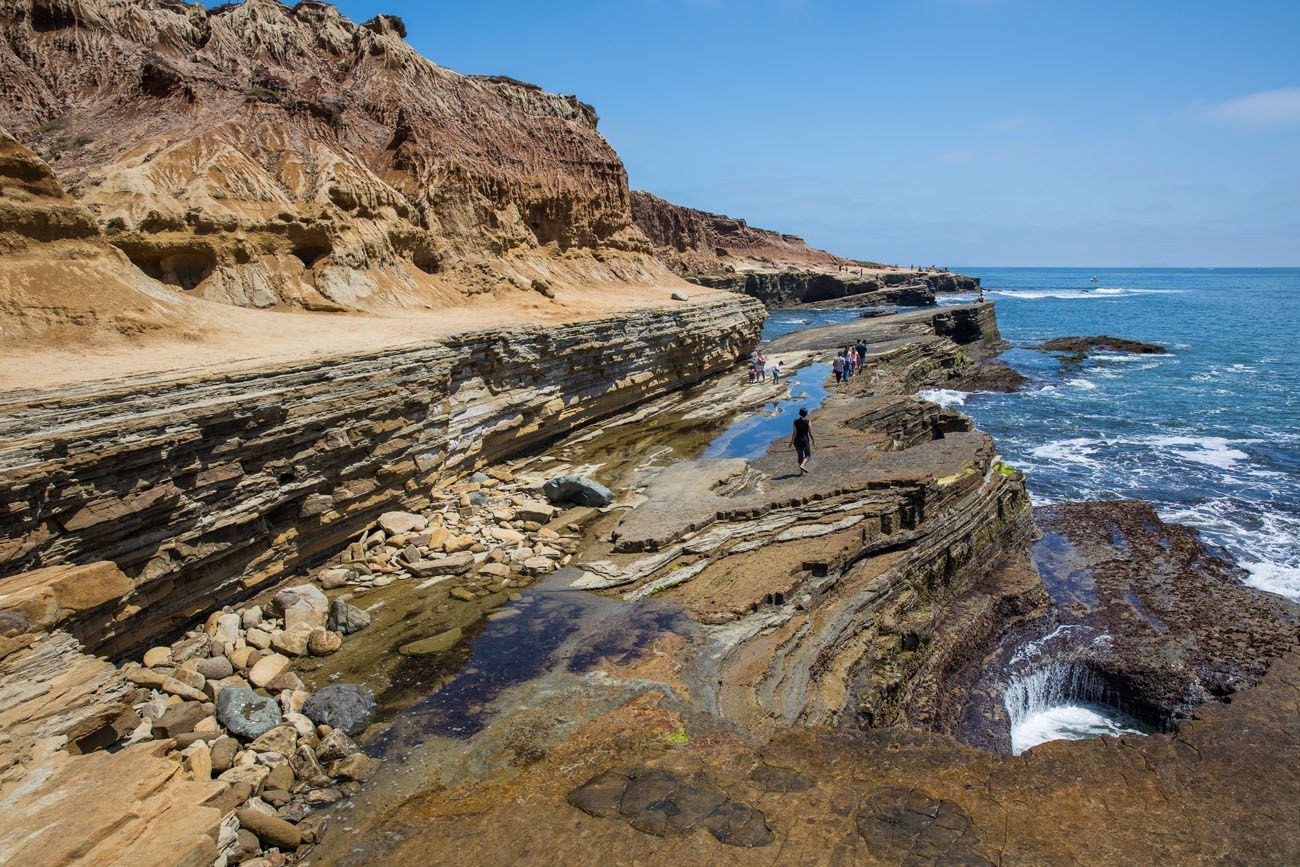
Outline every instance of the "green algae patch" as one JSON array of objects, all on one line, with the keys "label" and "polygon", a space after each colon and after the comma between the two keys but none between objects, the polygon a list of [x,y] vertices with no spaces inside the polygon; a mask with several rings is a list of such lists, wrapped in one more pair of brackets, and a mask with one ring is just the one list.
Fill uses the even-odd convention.
[{"label": "green algae patch", "polygon": [[941,487],[947,487],[968,476],[977,472],[973,466],[967,465],[960,471],[952,475],[936,478],[936,484]]}]

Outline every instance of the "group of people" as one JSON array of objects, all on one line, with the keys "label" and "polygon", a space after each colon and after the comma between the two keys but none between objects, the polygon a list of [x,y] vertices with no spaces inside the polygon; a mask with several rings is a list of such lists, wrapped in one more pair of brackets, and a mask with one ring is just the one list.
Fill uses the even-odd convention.
[{"label": "group of people", "polygon": [[856,345],[846,347],[838,353],[832,364],[832,368],[837,383],[847,382],[854,374],[861,371],[866,360],[867,348],[865,341],[860,340]]},{"label": "group of people", "polygon": [[750,384],[761,381],[766,382],[769,376],[775,383],[781,379],[781,364],[779,360],[772,363],[771,367],[768,366],[768,359],[761,349],[752,353],[748,373]]}]

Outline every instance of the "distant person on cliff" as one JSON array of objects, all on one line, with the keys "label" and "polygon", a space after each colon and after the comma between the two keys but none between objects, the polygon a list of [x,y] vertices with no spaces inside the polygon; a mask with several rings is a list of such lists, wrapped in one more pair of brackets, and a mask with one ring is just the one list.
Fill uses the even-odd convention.
[{"label": "distant person on cliff", "polygon": [[808,412],[806,408],[801,408],[798,415],[793,424],[793,430],[791,444],[795,451],[801,476],[808,473],[807,464],[811,457],[812,449],[815,442],[808,417]]},{"label": "distant person on cliff", "polygon": [[858,354],[860,367],[865,366],[867,358],[867,352],[868,348],[865,340],[860,339],[856,345],[856,349]]},{"label": "distant person on cliff", "polygon": [[782,373],[781,368],[782,362],[778,360],[773,365],[771,369],[771,376],[774,383],[779,381]]},{"label": "distant person on cliff", "polygon": [[760,378],[763,382],[767,382],[767,359],[764,353],[760,351],[757,356],[756,363]]},{"label": "distant person on cliff", "polygon": [[977,297],[976,301],[981,304],[985,303],[985,296],[982,288]]},{"label": "distant person on cliff", "polygon": [[836,384],[840,383],[844,381],[844,377],[846,362],[843,352],[840,352],[833,361],[832,368],[835,376]]}]

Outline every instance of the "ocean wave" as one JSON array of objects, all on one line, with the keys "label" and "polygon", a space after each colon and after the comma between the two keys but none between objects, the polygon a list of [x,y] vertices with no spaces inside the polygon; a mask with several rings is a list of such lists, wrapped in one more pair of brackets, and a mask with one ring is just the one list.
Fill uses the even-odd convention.
[{"label": "ocean wave", "polygon": [[1098,462],[1091,458],[1102,441],[1088,438],[1075,438],[1070,440],[1055,441],[1036,447],[1029,452],[1031,457],[1043,460],[1078,464],[1088,466],[1098,466]]},{"label": "ocean wave", "polygon": [[1094,390],[1098,388],[1096,384],[1085,378],[1074,378],[1066,380],[1066,384],[1084,390]]},{"label": "ocean wave", "polygon": [[947,389],[925,389],[917,393],[918,398],[935,403],[943,407],[963,406],[969,394],[963,392]]},{"label": "ocean wave", "polygon": [[1245,584],[1255,588],[1276,594],[1295,601],[1300,601],[1300,567],[1288,566],[1266,561],[1240,563],[1249,572]]}]

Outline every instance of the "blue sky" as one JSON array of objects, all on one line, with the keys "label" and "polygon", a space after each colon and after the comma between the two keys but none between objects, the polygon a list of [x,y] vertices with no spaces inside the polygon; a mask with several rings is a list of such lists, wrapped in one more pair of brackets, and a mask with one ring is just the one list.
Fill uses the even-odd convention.
[{"label": "blue sky", "polygon": [[356,0],[339,4],[356,21],[383,10],[403,17],[412,43],[434,61],[462,72],[505,74],[578,96],[598,108],[602,131],[624,159],[633,185],[684,204],[743,217],[756,225],[792,232],[844,255],[909,264],[1058,265],[1300,265],[1300,0],[861,0],[632,0],[466,3]]}]

